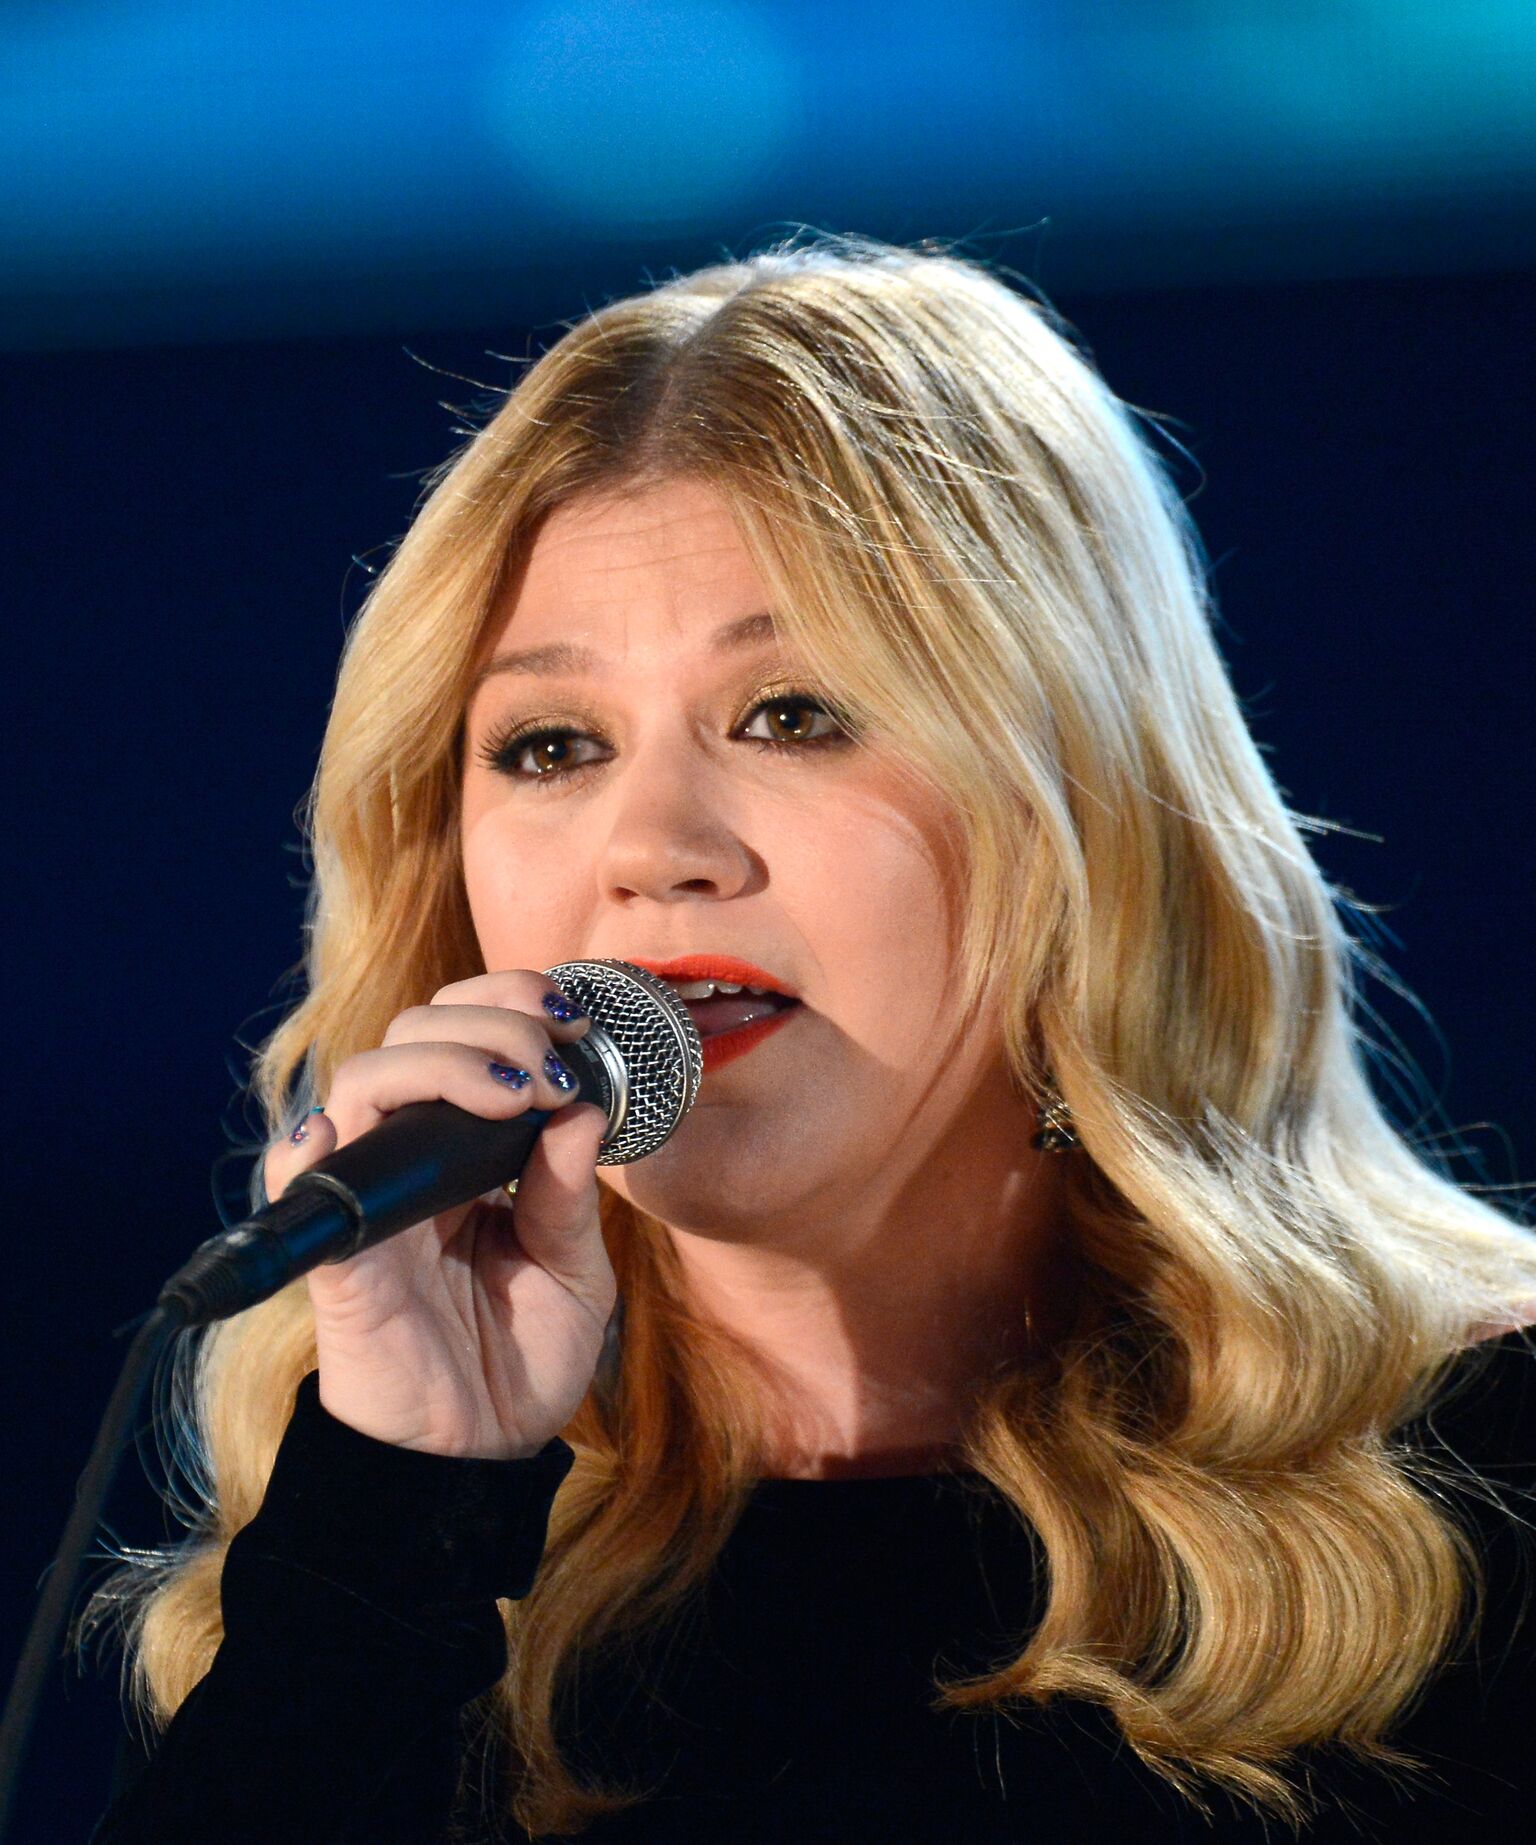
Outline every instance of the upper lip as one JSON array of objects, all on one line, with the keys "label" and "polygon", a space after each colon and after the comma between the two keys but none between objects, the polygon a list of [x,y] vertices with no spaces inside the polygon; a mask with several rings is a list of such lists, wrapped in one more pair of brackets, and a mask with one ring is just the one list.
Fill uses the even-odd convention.
[{"label": "upper lip", "polygon": [[786,997],[796,997],[790,988],[775,976],[754,965],[730,956],[717,954],[695,954],[664,962],[649,960],[634,954],[623,958],[671,983],[680,984],[698,981],[712,981],[763,988]]}]

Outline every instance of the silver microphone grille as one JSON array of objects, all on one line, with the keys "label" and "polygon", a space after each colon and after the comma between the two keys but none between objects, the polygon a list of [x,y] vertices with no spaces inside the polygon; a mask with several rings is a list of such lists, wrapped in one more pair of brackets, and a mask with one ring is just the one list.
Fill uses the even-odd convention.
[{"label": "silver microphone grille", "polygon": [[596,1074],[609,1112],[609,1124],[596,1163],[622,1164],[643,1158],[664,1144],[694,1103],[702,1077],[702,1041],[684,1003],[667,983],[647,970],[621,960],[569,961],[545,970],[550,979],[588,1011],[593,1023],[581,1040],[561,1047],[562,1054],[579,1051]]}]

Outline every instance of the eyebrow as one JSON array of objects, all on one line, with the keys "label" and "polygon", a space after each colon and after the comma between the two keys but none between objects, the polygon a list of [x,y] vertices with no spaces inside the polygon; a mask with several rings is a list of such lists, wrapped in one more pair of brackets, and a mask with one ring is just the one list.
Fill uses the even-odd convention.
[{"label": "eyebrow", "polygon": [[[475,674],[470,687],[471,695],[488,678],[501,674],[551,676],[584,672],[600,677],[607,671],[603,661],[593,650],[572,642],[556,642],[537,647],[498,653]],[[711,637],[711,650],[718,653],[743,651],[778,639],[773,614],[761,610],[720,626]]]}]

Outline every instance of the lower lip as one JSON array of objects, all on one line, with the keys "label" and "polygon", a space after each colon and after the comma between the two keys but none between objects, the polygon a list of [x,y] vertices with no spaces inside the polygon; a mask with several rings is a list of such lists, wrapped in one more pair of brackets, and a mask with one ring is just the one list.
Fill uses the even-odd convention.
[{"label": "lower lip", "polygon": [[750,1024],[724,1033],[702,1039],[703,1071],[706,1075],[744,1056],[781,1028],[803,1009],[797,1005]]}]

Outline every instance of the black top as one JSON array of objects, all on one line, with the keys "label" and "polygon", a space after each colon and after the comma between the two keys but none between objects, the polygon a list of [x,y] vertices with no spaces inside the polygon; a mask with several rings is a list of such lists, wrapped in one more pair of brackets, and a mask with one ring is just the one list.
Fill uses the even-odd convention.
[{"label": "black top", "polygon": [[[930,1711],[934,1670],[953,1677],[1016,1654],[1035,1617],[1040,1545],[979,1475],[951,1473],[877,1479],[760,1481],[720,1557],[707,1590],[634,1656],[601,1660],[583,1676],[579,1712],[557,1712],[557,1734],[577,1768],[666,1779],[659,1795],[582,1833],[596,1845],[642,1841],[901,1841],[911,1845],[988,1845],[994,1841],[1257,1841],[1289,1835],[1218,1794],[1211,1825],[1137,1761],[1098,1706],[1070,1699],[1003,1718]],[[420,1845],[500,1837],[477,1806],[454,1807],[463,1749],[458,1716],[504,1669],[504,1640],[493,1598],[526,1595],[540,1561],[550,1504],[574,1457],[558,1438],[530,1461],[475,1461],[417,1454],[371,1440],[327,1415],[313,1375],[304,1382],[259,1515],[232,1542],[221,1580],[225,1635],[211,1669],[178,1711],[151,1760],[125,1742],[112,1804],[93,1845],[261,1840],[263,1845]],[[1530,1537],[1470,1490],[1453,1501],[1479,1530],[1489,1578],[1489,1608],[1477,1654],[1439,1672],[1416,1711],[1391,1737],[1431,1764],[1431,1785],[1403,1787],[1326,1749],[1305,1752],[1311,1787],[1326,1800],[1307,1841],[1429,1838],[1486,1845],[1536,1813],[1536,1613],[1521,1619],[1532,1577]],[[1474,1379],[1406,1433],[1491,1475],[1507,1500],[1536,1490],[1536,1351],[1516,1332],[1467,1355]]]}]

